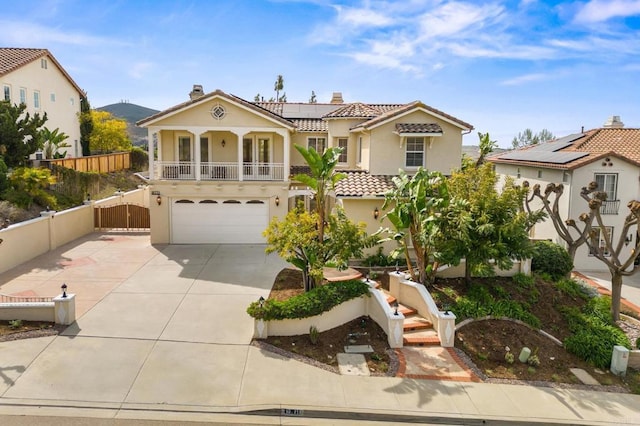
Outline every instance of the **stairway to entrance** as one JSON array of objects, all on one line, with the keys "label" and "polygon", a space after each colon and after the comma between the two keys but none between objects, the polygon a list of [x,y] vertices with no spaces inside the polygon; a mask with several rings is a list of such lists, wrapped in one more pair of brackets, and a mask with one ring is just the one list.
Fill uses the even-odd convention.
[{"label": "stairway to entrance", "polygon": [[[417,313],[416,309],[404,304],[397,304],[397,311],[405,316],[403,327],[403,346],[440,346],[441,342],[431,322]],[[395,310],[397,301],[395,297],[385,292],[386,299],[390,306]]]}]

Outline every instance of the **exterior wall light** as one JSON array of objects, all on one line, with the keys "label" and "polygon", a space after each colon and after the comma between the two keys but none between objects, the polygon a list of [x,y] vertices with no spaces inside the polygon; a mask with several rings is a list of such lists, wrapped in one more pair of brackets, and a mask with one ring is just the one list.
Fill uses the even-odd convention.
[{"label": "exterior wall light", "polygon": [[374,219],[378,219],[379,218],[379,214],[380,214],[379,210],[376,206],[373,212],[373,215]]},{"label": "exterior wall light", "polygon": [[276,206],[279,206],[280,202],[279,196],[276,196],[275,198],[275,202]]},{"label": "exterior wall light", "polygon": [[226,144],[225,140],[223,139],[221,142],[221,146],[224,148]]},{"label": "exterior wall light", "polygon": [[156,198],[157,205],[160,206],[162,203],[162,199],[160,195],[159,194]]}]

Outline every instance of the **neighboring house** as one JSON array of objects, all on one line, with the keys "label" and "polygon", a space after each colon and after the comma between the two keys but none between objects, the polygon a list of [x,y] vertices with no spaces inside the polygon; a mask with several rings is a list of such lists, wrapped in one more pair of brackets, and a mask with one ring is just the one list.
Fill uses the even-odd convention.
[{"label": "neighboring house", "polygon": [[[531,146],[493,156],[487,159],[494,163],[499,174],[514,177],[519,184],[526,179],[532,186],[537,183],[541,184],[542,192],[548,183],[562,183],[565,188],[559,204],[560,214],[563,219],[573,218],[580,226],[579,215],[589,211],[587,204],[580,196],[581,189],[593,181],[599,183],[599,189],[607,192],[607,200],[600,209],[604,223],[612,233],[614,242],[618,241],[624,220],[629,213],[627,206],[628,201],[640,199],[640,129],[625,128],[618,116],[612,116],[603,127],[569,135],[543,144]],[[607,270],[606,266],[590,254],[587,246],[583,245],[576,254],[575,268],[579,270]],[[532,237],[542,239],[550,239],[562,245],[564,241],[559,238],[550,219],[533,227]],[[627,258],[638,237],[635,229],[631,234],[623,236],[629,243],[623,248],[623,258]]]},{"label": "neighboring house", "polygon": [[[27,106],[26,111],[31,114],[38,113],[42,115],[46,112],[48,119],[44,126],[51,130],[57,129],[69,136],[65,142],[72,147],[60,149],[66,151],[68,157],[82,156],[82,152],[80,144],[80,130],[78,116],[80,109],[80,99],[83,93],[81,89],[47,49],[17,48],[0,48],[0,84],[2,91],[0,99],[9,101],[14,104],[23,104]],[[38,153],[34,158],[40,158],[43,153]]]},{"label": "neighboring house", "polygon": [[314,202],[307,188],[290,178],[308,168],[293,144],[322,151],[328,147],[344,147],[339,166],[348,176],[336,186],[335,197],[353,221],[365,221],[369,233],[379,229],[384,192],[392,187],[391,178],[401,168],[410,173],[421,166],[447,174],[460,165],[463,132],[469,132],[473,126],[418,101],[406,104],[378,104],[344,103],[340,93],[335,93],[331,103],[284,103],[250,102],[218,90],[207,94],[196,84],[187,101],[138,122],[139,126],[148,128],[150,155],[157,151],[157,159],[150,159],[150,182],[152,187],[151,226],[151,243],[264,243],[263,233],[272,217],[282,217],[300,200],[310,209]]}]

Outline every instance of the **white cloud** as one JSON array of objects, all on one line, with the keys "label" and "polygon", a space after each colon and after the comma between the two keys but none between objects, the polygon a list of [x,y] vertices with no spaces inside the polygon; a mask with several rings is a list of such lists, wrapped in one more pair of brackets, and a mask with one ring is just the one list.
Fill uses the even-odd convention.
[{"label": "white cloud", "polygon": [[445,36],[448,37],[457,36],[490,24],[500,18],[504,11],[502,6],[495,4],[491,4],[479,6],[473,4],[458,2],[452,2],[444,4],[437,8],[424,14],[419,18],[421,35],[425,38],[432,38]]},{"label": "white cloud", "polygon": [[4,21],[0,20],[0,28],[2,28],[2,32],[0,32],[0,44],[20,47],[49,46],[56,43],[70,45],[82,46],[111,45],[126,45],[128,44],[117,40],[95,36],[77,32],[69,31],[53,27],[48,27],[25,21]]},{"label": "white cloud", "polygon": [[395,69],[405,72],[418,72],[419,70],[417,67],[404,63],[397,58],[389,55],[384,55],[369,53],[354,53],[350,56],[357,61],[366,64],[375,66],[380,68]]},{"label": "white cloud", "polygon": [[548,79],[551,77],[549,74],[539,73],[531,73],[533,74],[528,74],[509,79],[502,82],[501,81],[501,85],[509,86],[513,86],[520,85],[535,81],[539,81]]},{"label": "white cloud", "polygon": [[128,72],[130,76],[136,79],[140,79],[144,78],[148,70],[152,68],[154,64],[150,62],[137,62],[132,65]]},{"label": "white cloud", "polygon": [[337,19],[339,23],[356,27],[380,27],[387,26],[393,23],[393,19],[389,16],[387,14],[366,8],[352,8],[350,7],[334,6],[338,13]]},{"label": "white cloud", "polygon": [[574,21],[578,23],[594,23],[606,21],[612,18],[619,17],[624,17],[640,15],[640,0],[591,0],[580,9],[575,16]]}]

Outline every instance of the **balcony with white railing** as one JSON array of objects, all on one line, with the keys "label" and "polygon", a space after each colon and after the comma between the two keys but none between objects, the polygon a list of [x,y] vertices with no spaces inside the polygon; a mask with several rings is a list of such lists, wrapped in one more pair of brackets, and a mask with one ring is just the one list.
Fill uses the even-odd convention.
[{"label": "balcony with white railing", "polygon": [[600,209],[600,213],[603,215],[617,215],[619,210],[620,202],[620,200],[612,200],[610,201],[606,200],[608,201],[603,201]]},{"label": "balcony with white railing", "polygon": [[156,161],[154,164],[153,177],[156,180],[190,180],[213,181],[280,181],[284,180],[285,168],[283,163],[243,163],[242,168],[235,162],[204,162],[200,163],[200,170],[199,176],[196,175],[197,165],[195,162],[174,161]]}]

